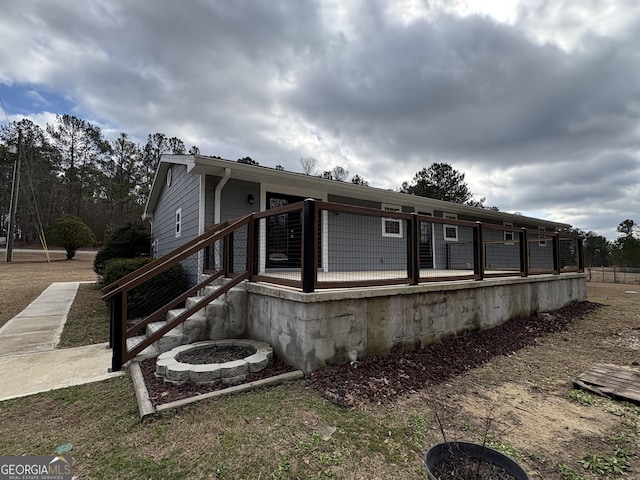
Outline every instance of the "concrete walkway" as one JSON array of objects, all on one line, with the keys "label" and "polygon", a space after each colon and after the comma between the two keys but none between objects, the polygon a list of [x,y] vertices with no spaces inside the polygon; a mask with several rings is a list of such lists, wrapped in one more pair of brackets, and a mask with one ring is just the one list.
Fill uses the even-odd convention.
[{"label": "concrete walkway", "polygon": [[65,387],[103,380],[123,373],[109,373],[108,369],[111,364],[111,350],[107,349],[107,343],[67,349],[55,349],[72,303],[79,287],[79,282],[58,282],[52,284],[24,310],[0,328],[0,401]]}]

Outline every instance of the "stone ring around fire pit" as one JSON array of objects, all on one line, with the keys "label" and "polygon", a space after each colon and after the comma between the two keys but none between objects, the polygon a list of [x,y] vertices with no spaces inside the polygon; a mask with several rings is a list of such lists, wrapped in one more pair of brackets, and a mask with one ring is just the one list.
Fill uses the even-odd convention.
[{"label": "stone ring around fire pit", "polygon": [[[272,347],[266,343],[245,339],[228,339],[224,340],[202,341],[187,345],[182,345],[159,355],[156,361],[156,376],[163,378],[166,383],[181,384],[189,382],[199,385],[214,385],[220,382],[225,385],[237,385],[245,382],[247,373],[259,372],[268,366],[272,359],[273,353]],[[244,358],[216,363],[184,363],[179,360],[180,355],[187,353],[197,355],[198,350],[217,348],[230,347],[240,347],[252,353]]]}]

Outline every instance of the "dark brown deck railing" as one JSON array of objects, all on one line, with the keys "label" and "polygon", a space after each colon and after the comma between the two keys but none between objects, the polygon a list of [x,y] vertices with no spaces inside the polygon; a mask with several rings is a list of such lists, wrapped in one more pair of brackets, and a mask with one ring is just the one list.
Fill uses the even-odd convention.
[{"label": "dark brown deck railing", "polygon": [[[103,300],[111,302],[111,324],[110,345],[113,349],[112,358],[112,371],[119,371],[125,362],[133,358],[192,315],[242,281],[250,277],[251,240],[251,215],[215,226],[191,241],[104,288]],[[136,289],[143,288],[160,275],[188,259],[201,257],[216,244],[220,245],[220,265],[212,269],[202,262],[201,273],[206,270],[208,274],[197,280],[194,286],[177,292],[170,298],[162,299],[161,306],[148,312],[143,312],[140,318],[131,318],[132,307],[128,299]],[[141,334],[151,322],[164,320],[169,310],[182,306],[186,299],[195,295],[217,279],[224,276],[233,278],[214,292],[201,298],[197,304],[183,311],[148,337]],[[229,252],[233,247],[233,236],[242,228],[246,229],[246,264],[243,271],[237,272]],[[136,337],[138,341],[129,347],[127,340]]]},{"label": "dark brown deck railing", "polygon": [[[381,210],[313,200],[273,209],[216,225],[199,237],[104,288],[103,299],[111,301],[111,345],[113,349],[112,369],[116,370],[210,302],[244,280],[282,285],[310,293],[318,289],[402,285],[458,280],[482,280],[483,278],[583,271],[582,242],[578,236],[492,224]],[[131,302],[136,290],[180,263],[190,272],[191,281],[186,288],[176,292],[151,311],[131,319]],[[181,307],[188,298],[194,296],[221,276],[230,279],[223,286],[183,311],[148,337],[139,334],[152,322],[163,320],[169,310]]]}]

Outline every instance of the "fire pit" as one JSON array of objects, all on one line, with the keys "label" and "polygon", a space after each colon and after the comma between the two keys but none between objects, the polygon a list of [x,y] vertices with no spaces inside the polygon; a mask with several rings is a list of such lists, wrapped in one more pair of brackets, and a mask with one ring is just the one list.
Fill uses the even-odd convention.
[{"label": "fire pit", "polygon": [[220,382],[226,385],[237,385],[245,382],[247,372],[255,373],[261,371],[271,362],[273,353],[272,349],[267,343],[244,339],[230,339],[226,340],[205,341],[179,346],[160,355],[156,362],[156,376],[163,378],[165,382],[176,384],[190,382],[200,385],[213,385]]}]

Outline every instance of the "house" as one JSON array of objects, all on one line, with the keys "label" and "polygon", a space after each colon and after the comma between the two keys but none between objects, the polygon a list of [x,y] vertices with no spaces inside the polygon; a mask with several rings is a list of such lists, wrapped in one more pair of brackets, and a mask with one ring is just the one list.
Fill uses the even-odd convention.
[{"label": "house", "polygon": [[[383,355],[397,348],[413,348],[468,329],[488,328],[519,316],[557,309],[572,302],[586,299],[586,278],[582,267],[581,240],[566,233],[566,224],[414,196],[386,190],[203,156],[167,155],[161,159],[143,215],[151,224],[155,263],[109,287],[107,296],[113,303],[114,370],[156,341],[160,349],[197,340],[245,337],[269,343],[281,358],[307,372],[327,364],[354,361],[366,355]],[[131,328],[127,314],[127,294],[165,268],[181,263],[193,285]],[[217,276],[231,279],[222,287],[209,293],[208,286]],[[145,335],[133,336],[154,325]]]},{"label": "house", "polygon": [[[154,256],[161,256],[201,234],[208,228],[223,221],[296,203],[309,198],[346,205],[365,207],[393,213],[414,213],[453,220],[476,221],[518,229],[523,227],[544,232],[566,231],[571,225],[458,204],[312,176],[203,156],[164,155],[159,165],[144,212],[144,218],[151,222]],[[405,245],[406,239],[400,221],[382,217],[368,223],[365,227],[369,231],[367,237],[384,239],[386,246],[377,256],[364,255],[355,262],[346,260],[344,244],[330,250],[327,243],[321,256],[319,270],[326,271],[357,269],[374,271],[391,266],[401,269],[406,265],[405,255],[394,255],[394,244]],[[260,271],[279,268],[300,268],[300,235],[299,220],[290,215],[284,215],[269,222],[260,254]],[[447,254],[451,246],[471,243],[470,231],[450,224],[421,224],[420,239],[420,267],[435,269],[471,268],[468,260],[452,259]],[[348,219],[328,216],[322,220],[325,224],[327,237],[339,243],[346,243],[344,232]],[[499,232],[497,240],[513,240],[514,232]],[[502,244],[512,253],[505,253],[516,259],[519,251]],[[543,239],[535,248],[544,252],[545,243]]]}]

